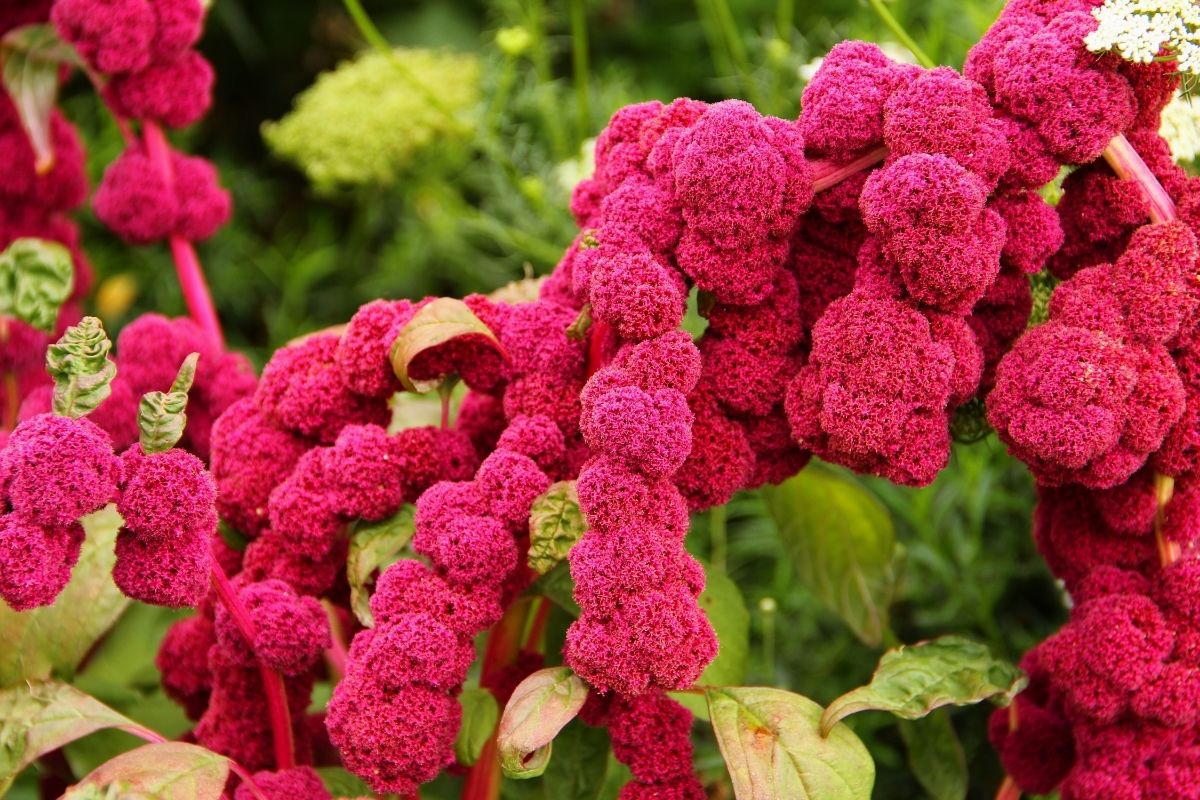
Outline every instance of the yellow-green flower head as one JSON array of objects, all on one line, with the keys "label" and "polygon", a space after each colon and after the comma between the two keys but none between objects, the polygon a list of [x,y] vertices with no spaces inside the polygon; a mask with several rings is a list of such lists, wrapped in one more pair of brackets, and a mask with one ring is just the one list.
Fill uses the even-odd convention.
[{"label": "yellow-green flower head", "polygon": [[362,185],[386,185],[394,183],[422,151],[466,129],[479,97],[479,64],[474,56],[415,49],[397,49],[391,53],[368,52],[319,76],[315,83],[296,98],[293,110],[280,121],[263,125],[263,137],[275,154],[300,166],[318,191],[330,191]]}]

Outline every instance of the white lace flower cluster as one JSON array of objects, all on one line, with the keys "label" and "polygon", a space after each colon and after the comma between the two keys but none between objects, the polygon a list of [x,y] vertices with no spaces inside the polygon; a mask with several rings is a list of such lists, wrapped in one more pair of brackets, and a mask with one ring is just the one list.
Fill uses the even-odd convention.
[{"label": "white lace flower cluster", "polygon": [[1185,96],[1178,91],[1163,112],[1160,133],[1170,146],[1172,155],[1177,162],[1193,161],[1200,153],[1200,98]]},{"label": "white lace flower cluster", "polygon": [[1085,45],[1093,52],[1115,51],[1128,60],[1141,63],[1149,63],[1165,49],[1178,63],[1178,70],[1200,76],[1200,4],[1193,0],[1107,0],[1104,4],[1092,11],[1099,23],[1098,28],[1085,38]]}]

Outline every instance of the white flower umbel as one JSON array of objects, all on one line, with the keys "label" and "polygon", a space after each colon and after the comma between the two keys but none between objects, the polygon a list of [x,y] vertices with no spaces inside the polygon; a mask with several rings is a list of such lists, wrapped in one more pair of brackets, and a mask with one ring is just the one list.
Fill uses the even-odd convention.
[{"label": "white flower umbel", "polygon": [[1179,71],[1200,75],[1200,5],[1194,0],[1107,0],[1092,12],[1099,24],[1097,28],[1085,38],[1085,45],[1093,52],[1115,51],[1130,62],[1149,63],[1165,51],[1177,61]]},{"label": "white flower umbel", "polygon": [[1200,100],[1194,97],[1187,97],[1178,92],[1163,111],[1160,133],[1169,145],[1173,158],[1178,162],[1186,162],[1195,159],[1200,153]]}]

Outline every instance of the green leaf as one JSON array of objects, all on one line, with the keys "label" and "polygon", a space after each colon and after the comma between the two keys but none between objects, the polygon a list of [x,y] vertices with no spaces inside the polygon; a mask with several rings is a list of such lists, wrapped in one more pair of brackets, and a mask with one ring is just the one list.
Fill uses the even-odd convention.
[{"label": "green leaf", "polygon": [[58,36],[51,24],[37,24],[20,27],[9,32],[0,41],[0,60],[3,64],[2,78],[4,87],[12,98],[22,125],[34,150],[36,171],[40,176],[53,168],[55,158],[51,133],[51,116],[56,103],[59,84],[59,68],[61,64],[82,65],[75,50]]},{"label": "green leaf", "polygon": [[573,596],[574,586],[573,580],[570,574],[568,562],[561,562],[536,581],[533,586],[534,591],[545,596],[573,617],[578,618],[581,613],[581,609],[575,601]]},{"label": "green leaf", "polygon": [[341,767],[316,767],[315,770],[330,794],[336,797],[374,797],[373,792],[366,782]]},{"label": "green leaf", "polygon": [[457,760],[460,764],[470,766],[476,763],[487,741],[495,730],[499,715],[499,706],[490,690],[480,687],[463,689],[458,699],[463,711],[462,722],[455,744],[455,752]]},{"label": "green leaf", "polygon": [[64,800],[72,800],[76,792],[85,797],[89,787],[104,788],[117,784],[127,793],[155,800],[218,800],[222,795],[231,765],[228,759],[199,746],[180,742],[168,742],[146,745],[121,755],[100,766],[64,795]]},{"label": "green leaf", "polygon": [[38,758],[75,740],[105,728],[140,729],[137,724],[91,697],[66,684],[55,682],[33,682],[0,691],[0,796],[5,792],[19,772]]},{"label": "green leaf", "polygon": [[70,295],[74,284],[74,269],[70,251],[60,243],[33,238],[19,238],[12,242],[0,255],[0,314],[18,319],[48,334],[55,330],[60,309]]},{"label": "green leaf", "polygon": [[131,601],[118,590],[110,577],[114,560],[114,542],[122,520],[111,505],[82,519],[86,537],[70,581],[52,605],[25,612],[16,612],[0,602],[0,686],[10,686],[25,680],[47,679],[53,674],[69,678],[97,640],[113,625]]},{"label": "green leaf", "polygon": [[797,576],[824,605],[839,615],[864,644],[877,648],[882,642],[896,583],[893,565],[896,550],[893,524],[885,509],[874,496],[852,481],[828,469],[811,466],[799,474],[779,485],[762,487],[762,496],[779,529]]},{"label": "green leaf", "polygon": [[46,358],[47,370],[55,383],[51,404],[56,415],[74,418],[80,418],[91,412],[111,394],[111,383],[116,374],[116,365],[108,358],[112,345],[99,319],[89,316],[83,318],[78,325],[68,328],[59,341],[48,348]]},{"label": "green leaf", "polygon": [[139,430],[139,439],[143,452],[150,454],[164,452],[174,447],[182,437],[187,423],[186,409],[188,402],[188,393],[193,383],[199,354],[194,352],[186,357],[169,391],[154,391],[144,394],[139,403],[137,419]]},{"label": "green leaf", "polygon": [[[728,575],[705,564],[706,588],[698,599],[717,635],[719,648],[716,658],[706,667],[697,683],[708,686],[724,686],[739,685],[745,680],[749,650],[749,629],[750,617],[740,590]],[[701,697],[688,693],[672,693],[672,698],[686,707],[697,717],[707,719],[708,707]]]},{"label": "green leaf", "polygon": [[555,738],[554,756],[542,777],[544,800],[596,800],[602,794],[610,761],[610,739],[605,729],[586,725],[577,720],[567,725]]},{"label": "green leaf", "polygon": [[529,526],[530,542],[528,560],[529,567],[541,576],[566,559],[569,551],[586,530],[586,523],[579,507],[575,481],[561,481],[550,486],[548,490],[534,501],[530,513]]},{"label": "green leaf", "polygon": [[376,575],[401,558],[402,553],[414,534],[414,506],[405,504],[396,515],[380,522],[358,524],[351,535],[347,559],[347,577],[350,588],[351,608],[363,626],[373,627],[373,619],[369,606],[370,590]]},{"label": "green leaf", "polygon": [[761,687],[726,687],[705,690],[712,724],[738,800],[869,800],[874,782],[875,766],[864,745],[848,727],[838,724],[826,738],[818,730],[822,707],[805,697],[777,689]]},{"label": "green leaf", "polygon": [[916,779],[934,800],[965,800],[968,788],[968,775],[965,754],[947,713],[931,715],[919,721],[900,720],[899,731],[906,745],[909,765]]},{"label": "green leaf", "polygon": [[845,717],[863,710],[883,710],[905,719],[917,719],[942,706],[974,704],[990,698],[1006,706],[1027,683],[1026,675],[1011,663],[994,658],[986,646],[957,636],[945,636],[934,640],[892,649],[882,656],[869,685],[854,689],[833,701],[822,716],[822,731],[828,730]]},{"label": "green leaf", "polygon": [[502,770],[509,778],[527,778],[539,776],[546,770],[551,754],[551,743],[560,730],[577,715],[587,698],[588,690],[584,682],[567,667],[549,667],[529,675],[517,686],[505,707],[499,726],[497,743]]},{"label": "green leaf", "polygon": [[390,359],[394,372],[406,390],[423,394],[439,387],[446,376],[428,380],[415,380],[409,376],[410,365],[422,354],[461,337],[472,337],[489,343],[498,352],[502,352],[500,345],[492,331],[461,300],[443,297],[436,299],[422,307],[400,331],[390,348]]}]

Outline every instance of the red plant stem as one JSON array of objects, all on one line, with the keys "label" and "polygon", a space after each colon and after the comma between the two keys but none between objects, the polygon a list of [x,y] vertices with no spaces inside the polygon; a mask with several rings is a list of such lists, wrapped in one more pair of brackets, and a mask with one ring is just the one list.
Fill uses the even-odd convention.
[{"label": "red plant stem", "polygon": [[596,320],[591,323],[586,362],[587,377],[589,378],[605,365],[605,353],[610,332],[610,326],[604,322]]},{"label": "red plant stem", "polygon": [[1178,218],[1174,202],[1153,173],[1124,135],[1118,135],[1109,143],[1102,156],[1120,179],[1135,181],[1148,203],[1150,220],[1155,223],[1169,222]]},{"label": "red plant stem", "polygon": [[[180,234],[172,233],[168,238],[183,296],[190,315],[213,342],[224,348],[224,337],[198,257],[190,240]],[[171,164],[169,147],[161,127],[149,120],[143,120],[142,125],[143,137],[148,155],[161,172],[169,187],[175,182]]]},{"label": "red plant stem", "polygon": [[[1109,144],[1102,155],[1119,179],[1133,181],[1138,187],[1148,203],[1150,221],[1155,224],[1177,220],[1177,211],[1173,200],[1148,166],[1124,135],[1118,135]],[[1156,472],[1154,477],[1157,505],[1154,527],[1156,543],[1160,564],[1165,567],[1177,560],[1181,554],[1179,545],[1165,539],[1165,507],[1172,497],[1174,481],[1171,477]]]},{"label": "red plant stem", "polygon": [[[483,661],[480,684],[495,692],[495,683],[502,673],[516,664],[530,609],[530,602],[526,597],[515,601],[508,608],[503,617],[490,633]],[[497,800],[500,795],[501,774],[496,738],[498,732],[494,729],[482,750],[479,758],[469,771],[460,796],[462,800]],[[497,696],[497,700],[502,706],[509,698]]]},{"label": "red plant stem", "polygon": [[1006,776],[996,795],[996,800],[1018,800],[1022,795],[1020,788],[1010,776]]},{"label": "red plant stem", "polygon": [[886,147],[878,147],[845,164],[838,164],[827,161],[814,161],[810,162],[813,174],[813,189],[816,194],[831,188],[845,179],[863,170],[882,162],[886,157],[888,152]]},{"label": "red plant stem", "polygon": [[348,655],[346,644],[346,632],[334,606],[326,601],[322,601],[330,627],[332,645],[324,653],[327,666],[335,683],[340,681],[345,674]]},{"label": "red plant stem", "polygon": [[451,391],[444,388],[440,391],[441,413],[441,429],[446,430],[450,428],[450,421]]},{"label": "red plant stem", "polygon": [[[272,730],[276,769],[287,769],[295,766],[293,732],[284,683],[281,675],[260,662],[259,667]],[[256,639],[253,622],[229,580],[214,556],[212,562],[211,579],[219,597],[229,612],[235,624],[250,647]]]},{"label": "red plant stem", "polygon": [[542,652],[542,639],[551,609],[551,602],[548,597],[543,596],[536,599],[537,606],[532,623],[530,625],[521,652],[528,654]]},{"label": "red plant stem", "polygon": [[10,370],[4,373],[3,383],[5,395],[3,425],[4,431],[12,431],[17,426],[21,400],[19,383],[17,374]]}]

